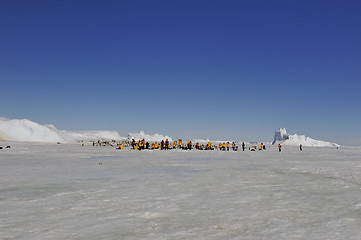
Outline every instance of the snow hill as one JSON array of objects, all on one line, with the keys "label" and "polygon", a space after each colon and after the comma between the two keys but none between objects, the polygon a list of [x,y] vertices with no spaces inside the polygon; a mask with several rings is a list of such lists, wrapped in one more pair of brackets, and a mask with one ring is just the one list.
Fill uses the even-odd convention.
[{"label": "snow hill", "polygon": [[64,131],[74,139],[78,141],[82,141],[97,140],[101,139],[106,140],[125,140],[128,138],[122,137],[121,137],[117,131],[109,131],[104,130],[100,131]]},{"label": "snow hill", "polygon": [[128,133],[128,140],[132,140],[133,139],[137,141],[140,140],[145,139],[145,141],[152,142],[160,142],[160,141],[168,139],[171,143],[173,140],[168,136],[164,136],[159,134],[149,135],[144,133],[146,132],[143,131],[138,132],[140,133]]},{"label": "snow hill", "polygon": [[15,119],[11,120],[6,118],[0,117],[0,140],[19,141],[42,142],[52,142],[69,143],[73,143],[80,140],[96,140],[100,139],[113,140],[122,140],[127,138],[122,137],[115,131],[90,131],[74,132],[70,131],[58,130],[55,126],[51,125],[42,125],[27,119]]},{"label": "snow hill", "polygon": [[317,140],[311,138],[304,135],[298,135],[296,134],[292,135],[288,134],[285,128],[279,128],[275,133],[274,140],[272,144],[274,144],[279,145],[277,144],[292,146],[298,146],[301,144],[304,146],[325,147],[336,147],[341,146],[335,143]]}]

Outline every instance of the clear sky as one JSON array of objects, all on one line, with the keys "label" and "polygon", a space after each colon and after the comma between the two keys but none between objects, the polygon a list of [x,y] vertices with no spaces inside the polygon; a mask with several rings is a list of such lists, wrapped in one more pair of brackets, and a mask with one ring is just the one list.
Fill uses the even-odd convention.
[{"label": "clear sky", "polygon": [[290,134],[302,134],[316,139],[330,141],[345,145],[361,145],[361,1],[260,0],[217,1],[207,0],[175,0],[153,1],[123,0],[119,1],[63,0],[1,0],[0,8],[0,116],[13,119],[26,118],[42,124],[54,124],[58,129],[71,130],[117,130],[121,136],[142,130],[149,134],[157,133],[177,138],[206,138],[217,140],[272,141],[275,130],[284,126]]}]

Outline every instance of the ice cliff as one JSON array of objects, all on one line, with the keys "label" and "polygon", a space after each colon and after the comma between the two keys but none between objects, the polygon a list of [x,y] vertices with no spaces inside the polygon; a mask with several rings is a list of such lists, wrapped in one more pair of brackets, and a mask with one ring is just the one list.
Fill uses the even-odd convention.
[{"label": "ice cliff", "polygon": [[279,144],[291,146],[298,146],[301,144],[304,146],[325,147],[338,147],[339,145],[335,143],[313,139],[304,135],[300,135],[294,134],[292,135],[288,134],[285,128],[279,128],[275,133],[274,140],[272,144]]}]

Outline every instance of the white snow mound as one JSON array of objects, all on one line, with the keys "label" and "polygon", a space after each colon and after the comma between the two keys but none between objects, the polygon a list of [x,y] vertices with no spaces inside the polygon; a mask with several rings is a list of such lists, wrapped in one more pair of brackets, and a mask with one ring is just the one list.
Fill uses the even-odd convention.
[{"label": "white snow mound", "polygon": [[119,136],[118,132],[114,131],[81,131],[77,132],[73,131],[58,130],[55,126],[51,125],[42,125],[27,119],[13,119],[11,120],[6,118],[0,117],[0,140],[17,141],[40,142],[59,143],[73,143],[77,141],[93,140],[97,140],[101,139],[106,140],[123,140],[127,138]]},{"label": "white snow mound", "polygon": [[313,139],[304,135],[298,135],[296,134],[292,135],[288,134],[285,128],[279,128],[275,133],[274,140],[272,144],[278,144],[292,146],[299,146],[301,143],[303,146],[324,147],[337,147],[341,145],[339,145],[335,143]]},{"label": "white snow mound", "polygon": [[35,122],[31,121],[27,119],[14,119],[12,120],[5,118],[0,117],[0,139],[4,140],[19,141],[44,142],[53,142],[70,143],[76,141],[64,131],[59,130],[54,127],[56,126],[50,125],[41,125]]},{"label": "white snow mound", "polygon": [[168,139],[171,143],[173,140],[168,136],[164,136],[159,134],[149,135],[144,133],[146,132],[143,131],[138,132],[140,133],[128,133],[128,140],[132,140],[133,139],[137,141],[140,140],[145,139],[145,141],[152,142],[160,142],[160,141]]}]

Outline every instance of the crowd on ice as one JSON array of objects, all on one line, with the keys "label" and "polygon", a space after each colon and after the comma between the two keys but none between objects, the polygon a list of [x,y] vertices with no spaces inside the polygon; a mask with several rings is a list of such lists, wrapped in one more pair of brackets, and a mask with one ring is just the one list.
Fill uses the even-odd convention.
[{"label": "crowd on ice", "polygon": [[[218,144],[214,144],[210,141],[206,144],[202,144],[198,142],[194,143],[190,140],[184,143],[182,139],[172,142],[167,139],[159,142],[153,142],[145,141],[145,139],[137,140],[134,139],[130,140],[123,140],[119,141],[111,140],[112,141],[104,140],[92,141],[92,146],[106,146],[117,147],[117,149],[123,150],[124,148],[128,148],[139,151],[144,150],[170,150],[175,149],[190,150],[194,149],[201,150],[213,150],[218,149],[222,151],[238,151],[238,145],[234,142],[230,143],[229,141],[225,142],[219,142]],[[250,151],[262,150],[266,150],[266,145],[260,142],[260,145],[251,145],[247,147]],[[242,141],[241,147],[244,152],[246,149],[246,144]],[[280,153],[282,149],[282,145],[278,143],[278,149]],[[302,144],[300,144],[299,148],[301,152],[303,149]],[[85,142],[81,142],[83,146]]]}]

